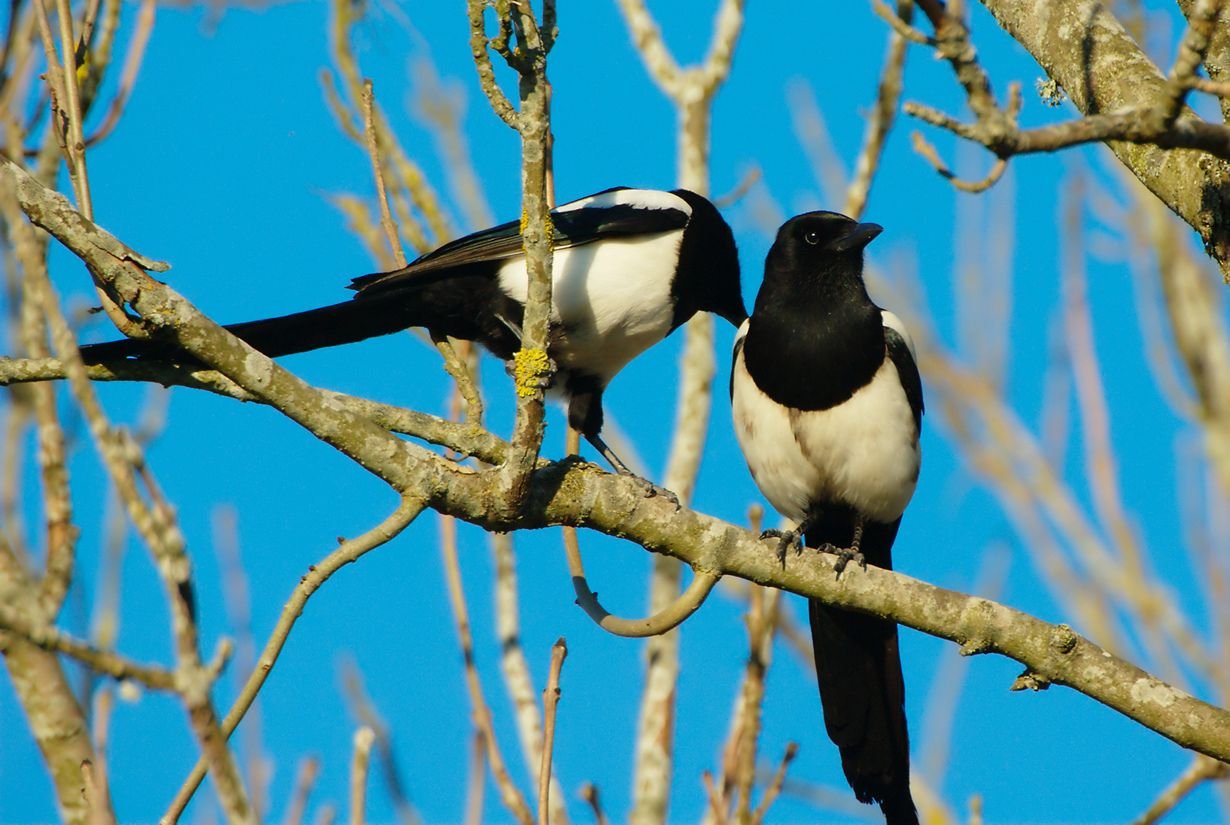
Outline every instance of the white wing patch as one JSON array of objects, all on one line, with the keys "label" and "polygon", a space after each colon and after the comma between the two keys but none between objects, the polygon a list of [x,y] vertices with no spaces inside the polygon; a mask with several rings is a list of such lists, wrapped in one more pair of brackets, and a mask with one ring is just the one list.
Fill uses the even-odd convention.
[{"label": "white wing patch", "polygon": [[[632,359],[667,335],[673,319],[672,282],[676,268],[683,229],[677,229],[652,235],[607,239],[596,243],[556,250],[553,258],[552,321],[567,330],[568,335],[552,353],[563,369],[581,362],[600,379],[609,380]],[[516,258],[500,266],[497,277],[500,288],[514,300],[525,303],[528,283],[524,258]]]},{"label": "white wing patch", "polygon": [[668,191],[647,189],[622,189],[589,196],[559,206],[553,211],[564,212],[585,208],[598,208],[619,205],[628,205],[648,209],[676,209],[691,217],[692,209],[686,200]]},{"label": "white wing patch", "polygon": [[905,342],[912,358],[917,364],[917,356],[914,343],[907,329],[901,319],[889,310],[881,310],[882,320],[883,326],[893,330],[899,334]]}]

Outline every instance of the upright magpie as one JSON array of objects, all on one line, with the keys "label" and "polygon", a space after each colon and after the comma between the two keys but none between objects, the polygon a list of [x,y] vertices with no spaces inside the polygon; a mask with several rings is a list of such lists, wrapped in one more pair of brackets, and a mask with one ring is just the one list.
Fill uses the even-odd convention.
[{"label": "upright magpie", "polygon": [[[905,508],[914,491],[920,467],[919,435],[923,408],[922,386],[908,334],[898,317],[874,305],[863,282],[863,248],[883,230],[877,224],[859,223],[841,214],[820,211],[795,216],[781,227],[766,259],[764,280],[750,318],[741,325],[735,341],[731,385],[734,429],[754,480],[769,502],[798,528],[765,533],[779,538],[778,552],[784,563],[787,548],[805,546],[839,554],[838,576],[850,560],[890,569],[892,545]],[[909,751],[896,623],[843,610],[810,599],[809,614],[818,683],[827,733],[840,750],[844,772],[859,801],[879,803],[889,825],[919,822],[909,787]]]},{"label": "upright magpie", "polygon": [[[731,229],[711,201],[687,189],[668,191],[617,187],[564,204],[551,212],[554,247],[551,330],[548,350],[557,367],[550,388],[566,397],[569,424],[580,432],[620,474],[631,472],[601,438],[603,392],[614,376],[631,360],[702,310],[716,313],[737,327],[747,316],[741,292],[737,251]],[[507,362],[519,348],[528,280],[518,221],[498,225],[451,241],[398,270],[356,277],[349,286],[356,292],[352,300],[283,316],[229,325],[225,328],[258,350],[273,357],[350,343],[415,327],[481,344]],[[86,363],[151,358],[190,363],[192,359],[169,342],[129,339],[81,347]]]}]

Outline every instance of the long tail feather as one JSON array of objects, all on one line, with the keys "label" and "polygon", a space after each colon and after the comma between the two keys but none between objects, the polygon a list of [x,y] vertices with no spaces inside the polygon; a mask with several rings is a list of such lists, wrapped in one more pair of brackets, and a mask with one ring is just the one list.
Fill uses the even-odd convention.
[{"label": "long tail feather", "polygon": [[[430,317],[424,302],[405,291],[398,294],[371,299],[358,298],[327,306],[282,316],[228,325],[226,329],[266,355],[275,357],[347,344],[434,322],[437,317],[447,330],[449,317],[445,312]],[[193,359],[187,356],[172,342],[148,339],[130,339],[83,346],[80,350],[86,363],[99,363],[124,359],[164,359],[192,363]]]},{"label": "long tail feather", "polygon": [[[844,772],[857,798],[864,803],[878,802],[889,825],[917,825],[918,819],[909,786],[909,745],[904,705],[905,691],[900,661],[896,623],[874,617],[833,608],[809,599],[809,615],[819,689],[827,733],[840,750]],[[891,547],[900,521],[890,524],[867,523],[860,547],[868,563],[891,570]],[[826,543],[849,547],[853,528],[848,512],[813,525],[806,535],[806,546],[816,548]],[[853,569],[843,575],[858,575]]]}]

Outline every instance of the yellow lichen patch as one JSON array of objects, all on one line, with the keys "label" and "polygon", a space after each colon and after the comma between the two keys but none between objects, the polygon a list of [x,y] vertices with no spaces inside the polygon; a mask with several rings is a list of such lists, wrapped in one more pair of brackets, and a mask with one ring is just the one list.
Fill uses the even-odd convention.
[{"label": "yellow lichen patch", "polygon": [[522,397],[530,397],[542,389],[550,372],[551,367],[550,360],[544,349],[519,349],[514,355],[514,377],[517,394]]},{"label": "yellow lichen patch", "polygon": [[[546,217],[545,228],[545,233],[547,246],[549,250],[553,250],[555,241],[555,229],[552,217],[549,212]],[[529,213],[523,208],[520,218],[519,227],[520,233],[523,237],[529,225]]]}]

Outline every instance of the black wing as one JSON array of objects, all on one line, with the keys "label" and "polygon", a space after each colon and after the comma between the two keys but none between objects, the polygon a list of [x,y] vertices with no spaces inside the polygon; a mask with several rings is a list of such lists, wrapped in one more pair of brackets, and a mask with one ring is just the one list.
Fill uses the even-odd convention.
[{"label": "black wing", "polygon": [[[523,254],[519,222],[514,221],[495,226],[452,241],[425,255],[398,270],[361,276],[351,281],[350,288],[363,293],[405,286],[408,279],[416,279],[432,273],[443,274],[456,268],[485,263],[494,263],[515,258]],[[588,244],[602,239],[664,232],[685,227],[690,216],[682,210],[667,208],[647,208],[633,204],[620,204],[608,206],[587,207],[552,213],[554,249],[561,249]]]},{"label": "black wing", "polygon": [[899,332],[891,327],[885,325],[884,332],[888,354],[896,368],[908,401],[912,409],[916,425],[921,433],[921,420],[924,410],[924,403],[921,377],[908,345]]}]

